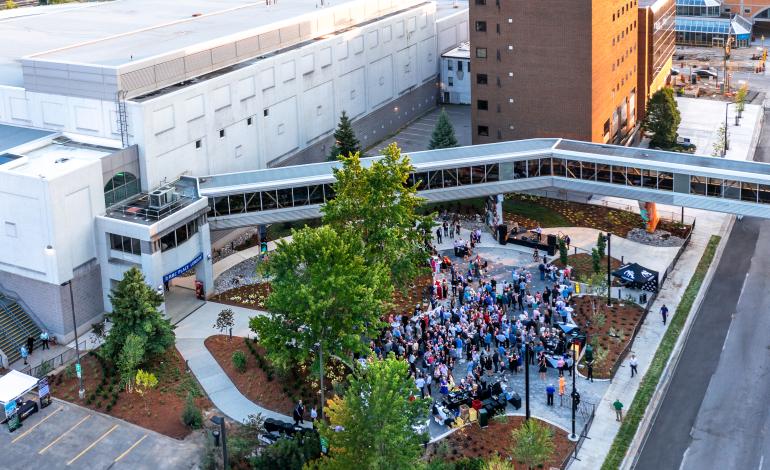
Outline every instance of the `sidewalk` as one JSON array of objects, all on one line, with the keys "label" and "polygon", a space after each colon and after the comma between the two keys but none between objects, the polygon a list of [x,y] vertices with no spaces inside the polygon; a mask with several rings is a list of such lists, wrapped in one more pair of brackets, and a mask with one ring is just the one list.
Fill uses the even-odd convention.
[{"label": "sidewalk", "polygon": [[[247,420],[249,415],[260,414],[265,418],[270,418],[291,422],[293,418],[266,409],[254,403],[240,393],[236,387],[205,346],[204,339],[219,332],[213,328],[217,316],[224,305],[208,301],[205,305],[178,324],[176,330],[176,346],[214,405],[231,419],[240,422]],[[249,317],[266,313],[234,306],[226,306],[235,312],[234,321],[233,336],[247,337],[252,334],[248,326]]]},{"label": "sidewalk", "polygon": [[615,420],[615,414],[611,404],[618,398],[624,405],[624,409],[629,408],[638,389],[641,380],[648,368],[668,325],[663,325],[658,313],[661,306],[665,303],[669,309],[669,319],[674,315],[680,299],[687,286],[700,259],[711,235],[716,234],[724,237],[730,226],[730,217],[723,214],[709,214],[704,211],[696,211],[697,223],[689,245],[670,274],[652,307],[633,344],[633,352],[637,355],[639,375],[631,379],[629,369],[623,363],[598,406],[594,420],[588,435],[590,439],[585,440],[576,460],[570,465],[569,470],[594,470],[600,468],[620,427],[620,423]]}]

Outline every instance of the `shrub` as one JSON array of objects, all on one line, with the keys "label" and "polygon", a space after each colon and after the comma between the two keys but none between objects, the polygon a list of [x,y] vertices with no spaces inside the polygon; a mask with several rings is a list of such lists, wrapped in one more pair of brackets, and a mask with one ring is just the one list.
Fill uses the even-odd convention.
[{"label": "shrub", "polygon": [[105,409],[108,412],[110,412],[112,408],[112,403],[111,403],[107,404],[107,405]]},{"label": "shrub", "polygon": [[511,452],[515,459],[523,463],[529,468],[543,465],[553,455],[555,448],[553,441],[553,432],[549,427],[533,419],[527,421],[520,427],[512,431],[512,435],[515,442]]},{"label": "shrub", "polygon": [[102,406],[102,402],[100,401],[99,400],[96,404],[97,409],[98,408],[101,408]]},{"label": "shrub", "polygon": [[192,394],[188,393],[186,401],[184,410],[182,416],[182,420],[184,424],[192,429],[197,429],[201,427],[203,423],[203,419],[201,411],[197,407],[194,402]]},{"label": "shrub", "polygon": [[246,356],[241,350],[237,350],[233,352],[231,359],[233,364],[233,365],[237,371],[242,372],[246,371]]}]

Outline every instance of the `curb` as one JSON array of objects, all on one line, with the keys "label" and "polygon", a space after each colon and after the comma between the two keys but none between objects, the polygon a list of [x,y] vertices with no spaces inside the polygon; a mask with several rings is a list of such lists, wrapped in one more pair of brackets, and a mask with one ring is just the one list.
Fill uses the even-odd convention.
[{"label": "curb", "polygon": [[661,397],[667,392],[685,345],[689,337],[692,325],[697,318],[704,297],[708,287],[712,281],[717,267],[721,259],[729,235],[736,220],[735,216],[731,216],[719,233],[722,238],[718,246],[700,289],[694,301],[689,315],[684,325],[683,330],[676,342],[671,355],[664,369],[659,382],[642,419],[620,467],[624,470],[631,470],[635,468],[639,452],[645,445],[650,429],[656,418],[662,403]]}]

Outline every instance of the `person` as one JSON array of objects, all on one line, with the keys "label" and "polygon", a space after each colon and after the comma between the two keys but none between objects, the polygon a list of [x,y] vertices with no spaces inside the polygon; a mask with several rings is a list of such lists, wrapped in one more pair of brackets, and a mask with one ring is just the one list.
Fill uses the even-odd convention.
[{"label": "person", "polygon": [[538,267],[538,268],[540,275],[540,280],[543,281],[545,280],[546,266],[544,263],[545,262],[541,262]]},{"label": "person", "polygon": [[420,393],[421,399],[425,398],[424,392],[425,382],[425,380],[420,373],[420,375],[419,374],[415,380],[415,382],[416,386]]},{"label": "person", "polygon": [[637,368],[638,366],[638,362],[636,358],[635,354],[632,353],[629,363],[631,370],[631,377],[633,378],[638,372]]},{"label": "person", "polygon": [[29,355],[28,350],[25,345],[22,345],[19,350],[20,352],[20,354],[24,361],[24,365],[26,365],[28,364],[27,360],[28,356]]},{"label": "person", "polygon": [[547,366],[547,362],[545,354],[541,353],[538,360],[539,370],[539,374],[540,378],[544,383],[546,379]]},{"label": "person", "polygon": [[554,400],[555,388],[553,384],[549,384],[546,389],[547,399],[547,405],[549,406],[553,406],[554,404]]},{"label": "person", "polygon": [[28,336],[26,340],[26,343],[29,355],[30,354],[32,354],[34,346],[34,339],[32,336]]},{"label": "person", "polygon": [[664,325],[666,324],[667,316],[669,311],[666,305],[664,303],[660,310],[661,316],[662,316],[662,320]]},{"label": "person", "polygon": [[622,411],[623,405],[618,398],[616,400],[613,404],[613,408],[615,409],[616,417],[616,421],[622,422]]},{"label": "person", "polygon": [[317,419],[318,415],[316,406],[313,406],[311,409],[310,414],[311,422],[314,423]]},{"label": "person", "polygon": [[43,350],[50,349],[49,345],[50,337],[48,331],[44,331],[40,334],[40,338],[42,342],[42,348]]},{"label": "person", "polygon": [[542,227],[541,229],[539,222],[534,230],[537,240],[540,241],[542,240]]},{"label": "person", "polygon": [[538,262],[540,258],[538,249],[536,248],[535,247],[533,254],[533,261]]},{"label": "person", "polygon": [[304,405],[300,399],[294,409],[293,414],[294,424],[299,425],[304,424]]},{"label": "person", "polygon": [[587,374],[586,379],[591,381],[592,383],[593,381],[593,361],[586,361],[587,369]]},{"label": "person", "polygon": [[565,392],[566,388],[566,380],[564,376],[562,375],[559,379],[559,388],[560,402],[560,406],[562,406],[563,402],[563,396]]},{"label": "person", "polygon": [[438,244],[441,244],[442,242],[442,230],[440,226],[436,231],[436,235]]},{"label": "person", "polygon": [[447,237],[449,237],[448,222],[445,220],[442,225],[443,231],[443,235]]},{"label": "person", "polygon": [[559,377],[563,377],[564,375],[565,364],[566,365],[563,355],[558,360],[557,365],[558,373]]},{"label": "person", "polygon": [[569,250],[571,241],[570,237],[567,235],[565,235],[564,240],[565,245],[568,250]]}]

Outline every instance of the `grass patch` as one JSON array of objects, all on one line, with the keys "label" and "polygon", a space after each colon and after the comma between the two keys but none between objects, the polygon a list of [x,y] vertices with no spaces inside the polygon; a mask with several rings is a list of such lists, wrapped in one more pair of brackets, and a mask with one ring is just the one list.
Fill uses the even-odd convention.
[{"label": "grass patch", "polygon": [[531,201],[526,201],[507,199],[503,201],[503,211],[531,219],[539,222],[542,227],[567,227],[574,225],[560,214],[552,209]]},{"label": "grass patch", "polygon": [[603,470],[613,470],[619,468],[637,431],[641,419],[659,382],[661,376],[692,307],[694,301],[700,289],[709,267],[712,262],[721,237],[712,235],[693,275],[685,291],[655,354],[648,370],[645,374],[638,390],[628,411],[609,452],[601,468]]}]

